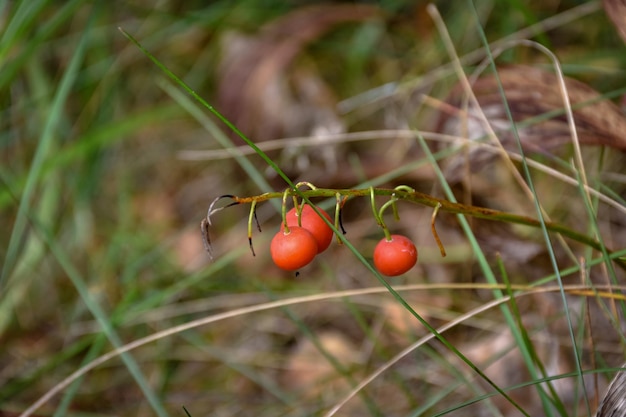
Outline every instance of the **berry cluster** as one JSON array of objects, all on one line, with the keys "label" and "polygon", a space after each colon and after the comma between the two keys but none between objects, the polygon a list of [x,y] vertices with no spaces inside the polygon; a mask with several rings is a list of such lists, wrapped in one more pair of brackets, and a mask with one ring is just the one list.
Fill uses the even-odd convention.
[{"label": "berry cluster", "polygon": [[[286,214],[286,222],[281,223],[281,228],[274,237],[271,242],[270,250],[273,261],[279,267],[285,270],[292,271],[298,270],[311,262],[317,254],[321,253],[329,247],[333,237],[333,231],[328,225],[315,211],[310,205],[304,204],[299,211],[296,206]],[[316,207],[319,212],[331,222],[331,218],[325,211]]]},{"label": "berry cluster", "polygon": [[[286,224],[281,222],[281,228],[272,239],[270,249],[272,259],[277,266],[288,271],[295,271],[307,265],[314,259],[316,255],[326,250],[332,241],[333,231],[325,221],[319,215],[316,210],[330,222],[332,222],[331,217],[323,210],[318,207],[314,209],[309,204],[305,204],[301,207],[293,207],[286,215]],[[375,248],[373,257],[375,266],[380,273],[387,276],[396,276],[405,273],[416,264],[418,255],[416,247],[410,239],[401,235],[391,235],[382,239]]]},{"label": "berry cluster", "polygon": [[[273,261],[279,268],[289,271],[296,271],[312,262],[314,258],[328,248],[333,238],[336,228],[341,226],[340,215],[341,201],[338,193],[337,197],[336,216],[334,223],[331,217],[327,212],[307,201],[299,202],[292,189],[288,189],[283,194],[282,216],[283,220],[279,230],[273,238],[270,245],[270,253]],[[372,209],[376,221],[383,230],[385,237],[376,245],[373,255],[373,264],[380,274],[387,276],[397,276],[405,273],[415,265],[418,259],[418,252],[413,242],[405,236],[397,234],[391,234],[383,220],[383,213],[388,207],[392,207],[394,215],[398,218],[396,204],[397,198],[395,192],[391,195],[391,199],[384,204],[379,210],[376,209],[374,188],[370,188],[370,194]],[[227,195],[217,199],[211,204],[207,217],[201,224],[205,246],[209,252],[211,248],[208,236],[208,229],[211,214],[226,207],[212,209],[216,202],[222,198],[231,198],[236,201],[225,207],[238,204],[242,201],[235,196]],[[252,200],[248,232],[248,236],[253,254],[252,241],[252,219],[256,220],[255,207],[258,200]],[[290,211],[286,210],[287,196],[292,196],[294,200],[294,206]],[[394,189],[405,192],[414,192],[409,187],[402,186]],[[306,185],[315,191],[315,187],[309,183],[299,183]],[[330,226],[336,225],[335,229]]]}]

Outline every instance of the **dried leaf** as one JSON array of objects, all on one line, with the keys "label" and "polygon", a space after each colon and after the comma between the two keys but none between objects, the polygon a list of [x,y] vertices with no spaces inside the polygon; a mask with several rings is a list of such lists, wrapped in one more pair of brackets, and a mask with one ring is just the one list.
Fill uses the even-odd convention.
[{"label": "dried leaf", "polygon": [[619,34],[624,42],[626,42],[626,0],[603,0],[603,3],[606,14],[615,26]]},{"label": "dried leaf", "polygon": [[[626,414],[626,372],[618,372],[612,381],[598,409],[596,416],[601,417],[622,416]],[[626,367],[625,363],[622,367]]]},{"label": "dried leaf", "polygon": [[241,130],[256,141],[260,141],[287,135],[309,134],[318,125],[331,125],[338,120],[334,110],[336,100],[332,92],[317,74],[313,64],[292,69],[293,60],[302,52],[303,48],[339,24],[370,19],[380,14],[380,10],[372,6],[344,4],[329,4],[298,9],[266,25],[253,37],[232,34],[225,39],[225,55],[221,66],[218,96],[219,109]]},{"label": "dried leaf", "polygon": [[[521,143],[527,150],[548,152],[555,149],[559,146],[571,142],[571,135],[563,109],[563,98],[556,74],[533,67],[517,65],[498,69],[498,73],[513,119],[517,122]],[[626,130],[626,120],[617,106],[613,103],[600,97],[600,94],[582,82],[566,77],[565,82],[570,101],[574,110],[574,117],[580,143],[590,145],[603,145],[626,151],[626,138],[623,134]],[[480,78],[473,86],[473,90],[482,109],[489,119],[492,126],[505,146],[513,143],[511,134],[497,79],[493,74]],[[541,116],[554,111],[555,116],[547,120],[523,126],[518,124],[532,118]],[[487,132],[479,130],[469,133],[470,138],[481,137]],[[457,88],[453,100],[459,103],[462,96]],[[469,114],[475,114],[476,109],[472,109]]]},{"label": "dried leaf", "polygon": [[[571,143],[572,136],[564,110],[564,101],[558,78],[554,73],[530,66],[514,65],[498,69],[499,80],[506,97],[506,101],[515,122],[521,145],[525,151],[547,154],[557,153],[560,147]],[[465,111],[465,93],[460,85],[454,88],[448,100],[450,105],[441,105],[442,110],[436,130],[471,140],[488,137],[488,131],[480,115],[480,110],[484,113],[502,146],[517,153],[517,146],[503,102],[499,84],[494,74],[481,77],[473,83],[472,88],[481,110],[471,106]],[[626,151],[626,120],[619,107],[582,82],[566,77],[564,81],[572,108],[579,142],[584,145],[602,145]],[[452,183],[458,183],[467,177],[468,170],[476,172],[490,166],[497,154],[496,150],[483,147],[469,147],[466,152],[460,152],[446,162],[446,178]]]}]

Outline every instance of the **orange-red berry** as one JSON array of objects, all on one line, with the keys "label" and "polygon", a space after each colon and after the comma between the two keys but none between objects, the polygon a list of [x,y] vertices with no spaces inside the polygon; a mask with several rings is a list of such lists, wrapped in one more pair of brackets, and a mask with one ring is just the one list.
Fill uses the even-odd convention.
[{"label": "orange-red berry", "polygon": [[374,264],[377,270],[382,274],[388,276],[395,276],[403,274],[412,268],[417,263],[418,253],[416,248],[411,240],[404,236],[400,235],[391,235],[390,241],[384,238],[379,242],[375,248],[373,258]]},{"label": "orange-red berry", "polygon": [[[298,217],[296,208],[292,208],[286,215],[286,219],[288,227],[295,226],[300,226],[309,231],[317,241],[318,249],[319,254],[328,248],[333,238],[333,231],[315,211],[310,205],[306,204],[302,208],[301,215],[300,213],[301,221],[299,225],[298,221]],[[323,210],[318,208],[322,215],[332,222],[330,215]]]},{"label": "orange-red berry", "polygon": [[318,252],[317,242],[313,235],[307,230],[301,227],[295,226],[291,226],[288,233],[285,233],[283,226],[272,239],[270,247],[271,256],[275,264],[282,269],[289,271],[294,271],[299,269],[310,263],[314,258]]}]

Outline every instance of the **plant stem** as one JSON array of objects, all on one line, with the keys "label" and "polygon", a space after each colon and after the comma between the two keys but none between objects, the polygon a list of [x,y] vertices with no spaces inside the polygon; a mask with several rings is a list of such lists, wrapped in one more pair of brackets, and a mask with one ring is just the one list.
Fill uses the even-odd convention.
[{"label": "plant stem", "polygon": [[[338,196],[353,197],[371,197],[376,219],[384,230],[384,224],[376,211],[373,196],[394,196],[398,200],[402,200],[435,208],[439,206],[439,210],[455,214],[460,213],[482,219],[524,225],[536,228],[542,228],[541,222],[534,218],[477,206],[467,205],[453,202],[416,191],[408,191],[401,189],[371,188],[364,189],[331,189],[319,188],[301,191],[297,191],[299,196],[308,198],[317,197],[330,197],[334,198]],[[597,250],[602,250],[602,245],[596,240],[586,235],[571,229],[567,226],[556,222],[545,222],[545,226],[548,231],[560,234],[575,241],[589,246]],[[284,198],[288,195],[296,193],[296,190],[288,189],[283,192],[272,192],[250,197],[231,197],[235,202],[241,204],[253,203],[252,201],[260,202],[278,198]],[[626,260],[616,258],[615,261],[621,269],[626,270]],[[608,254],[614,251],[608,250]]]}]

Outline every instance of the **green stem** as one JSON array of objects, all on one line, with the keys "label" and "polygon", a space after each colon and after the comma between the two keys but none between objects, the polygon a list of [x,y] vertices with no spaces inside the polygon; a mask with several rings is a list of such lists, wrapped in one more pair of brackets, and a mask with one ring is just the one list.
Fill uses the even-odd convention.
[{"label": "green stem", "polygon": [[[340,230],[345,234],[341,220],[341,194],[337,193],[335,195],[336,200],[335,211],[334,219],[335,229]],[[341,240],[337,237],[337,241],[341,244]]]},{"label": "green stem", "polygon": [[399,219],[399,215],[397,210],[397,206],[395,203],[397,200],[395,194],[392,194],[391,199],[383,205],[379,211],[379,215],[382,220],[384,212],[391,205],[394,217],[394,218],[397,222]]},{"label": "green stem", "polygon": [[290,230],[286,220],[286,202],[287,198],[290,194],[290,189],[288,188],[283,192],[282,197],[281,215],[284,229],[283,228],[283,233],[285,234],[289,234]]},{"label": "green stem", "polygon": [[257,202],[255,199],[254,201],[252,201],[249,215],[248,224],[248,236],[249,246],[253,256],[256,256],[253,246],[252,239],[252,224],[254,219]]},{"label": "green stem", "polygon": [[383,209],[389,202],[385,203],[379,212],[376,208],[374,187],[370,187],[369,190],[370,194],[370,198],[372,211],[377,223],[383,230],[386,240],[389,241],[391,240],[391,235],[382,218],[382,213]]},{"label": "green stem", "polygon": [[[380,219],[375,207],[374,196],[391,196],[395,194],[398,199],[434,208],[440,205],[440,211],[456,214],[460,213],[482,219],[524,225],[536,228],[542,228],[541,222],[534,218],[500,211],[487,208],[461,204],[438,198],[416,191],[409,191],[372,187],[365,189],[328,189],[318,188],[314,190],[297,191],[302,198],[321,197],[336,198],[336,196],[361,197],[370,197],[375,217],[378,223]],[[573,230],[562,224],[551,222],[545,222],[546,229],[598,250],[602,251],[602,245],[593,238]],[[240,204],[250,203],[254,200],[260,202],[283,197],[283,193],[290,194],[296,192],[288,189],[284,192],[273,192],[251,197],[233,197],[234,201]],[[616,258],[615,261],[621,268],[626,270],[626,259]],[[611,254],[614,251],[606,251]]]}]

